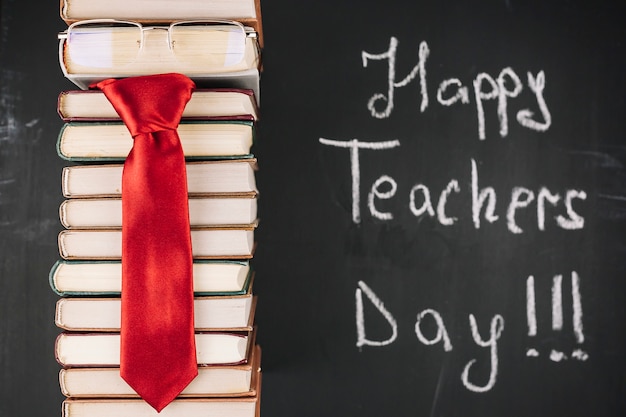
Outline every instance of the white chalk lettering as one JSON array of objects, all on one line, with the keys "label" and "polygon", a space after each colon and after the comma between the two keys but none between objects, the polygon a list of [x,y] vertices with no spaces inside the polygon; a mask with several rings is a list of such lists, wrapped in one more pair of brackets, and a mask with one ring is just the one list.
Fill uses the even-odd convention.
[{"label": "white chalk lettering", "polygon": [[[443,347],[445,352],[451,351],[452,347],[449,336],[442,318],[438,312],[432,309],[425,309],[417,315],[417,320],[415,326],[415,332],[419,340],[426,345],[432,345],[443,341]],[[424,336],[421,329],[421,322],[426,315],[432,316],[437,327],[437,331],[434,338],[429,339]]]},{"label": "white chalk lettering", "polygon": [[564,352],[559,351],[552,349],[554,350],[551,350],[549,357],[552,361],[556,362],[560,362],[567,359],[567,357]]},{"label": "white chalk lettering", "polygon": [[[459,101],[464,104],[469,104],[469,96],[467,87],[463,86],[460,80],[456,78],[452,78],[442,82],[439,87],[437,93],[437,99],[439,103],[445,106],[450,106],[455,103]],[[457,87],[456,94],[448,98],[444,98],[445,91],[452,85]]]},{"label": "white chalk lettering", "polygon": [[[388,50],[380,54],[372,54],[365,51],[361,52],[363,68],[366,68],[369,60],[387,60],[388,64],[387,79],[387,95],[381,93],[377,93],[372,96],[368,102],[367,106],[372,116],[379,119],[388,118],[391,114],[394,107],[394,92],[396,88],[408,85],[419,73],[420,77],[420,86],[421,100],[420,111],[423,113],[428,106],[428,94],[426,82],[426,61],[430,52],[427,43],[422,41],[419,47],[419,59],[416,65],[404,79],[398,82],[396,80],[396,53],[398,42],[397,38],[391,36]],[[386,102],[386,107],[381,111],[376,110],[376,103],[379,101]]]},{"label": "white chalk lettering", "polygon": [[[485,117],[483,105],[483,100],[490,100],[498,98],[497,111],[500,127],[499,132],[501,137],[506,137],[508,134],[508,118],[507,109],[508,97],[513,98],[518,96],[522,90],[522,85],[518,76],[510,67],[502,69],[496,81],[489,74],[483,73],[479,73],[473,82],[476,102],[478,122],[478,131],[479,139],[483,141],[486,137],[485,128]],[[507,89],[506,84],[507,77],[513,84],[513,89]],[[489,84],[490,91],[483,91],[483,84],[485,81]]]},{"label": "white chalk lettering", "polygon": [[[367,68],[370,61],[387,61],[386,93],[375,93],[368,100],[367,107],[372,117],[380,119],[389,118],[394,108],[395,89],[408,86],[419,74],[420,94],[420,112],[425,112],[429,105],[428,85],[426,64],[430,54],[429,45],[424,41],[420,42],[418,50],[418,62],[403,79],[397,82],[396,63],[399,42],[397,38],[391,36],[388,49],[384,52],[376,54],[361,50],[362,67]],[[523,84],[516,72],[510,67],[504,67],[496,78],[485,72],[478,72],[472,82],[478,123],[478,136],[480,140],[486,139],[484,102],[497,99],[497,115],[499,123],[499,133],[501,137],[506,137],[509,131],[508,108],[509,99],[516,98],[522,93]],[[546,79],[544,71],[540,70],[535,78],[531,72],[527,72],[527,83],[529,88],[534,95],[543,121],[534,120],[534,112],[529,109],[522,109],[517,112],[516,119],[521,126],[539,132],[546,132],[552,124],[551,115],[544,98]],[[449,107],[457,103],[470,104],[469,90],[459,78],[452,77],[439,82],[436,94],[437,101],[441,106]]]},{"label": "white chalk lettering", "polygon": [[534,276],[530,275],[527,279],[526,293],[527,297],[527,314],[528,336],[536,336],[537,334],[536,304],[535,297]]},{"label": "white chalk lettering", "polygon": [[[458,227],[462,230],[486,228],[504,218],[498,225],[515,236],[528,232],[536,214],[536,230],[543,231],[553,226],[566,230],[579,230],[585,227],[584,209],[588,194],[582,189],[563,189],[556,192],[542,185],[537,190],[493,180],[500,175],[506,180],[518,170],[508,170],[506,163],[511,160],[511,148],[505,145],[494,150],[490,144],[483,143],[472,148],[477,154],[486,155],[494,165],[483,168],[484,161],[470,156],[470,170],[460,177],[455,174],[440,191],[432,189],[418,177],[410,188],[408,199],[409,210],[415,217],[430,216],[442,226]],[[475,72],[467,81],[450,75],[436,83],[436,102],[441,106],[466,105],[474,101],[479,141],[487,138],[487,127],[495,110],[499,137],[508,138],[515,119],[521,127],[538,132],[546,132],[552,125],[551,113],[545,100],[546,76],[542,69],[533,74],[528,70],[525,84],[511,66],[504,66],[499,73]],[[419,86],[419,113],[425,113],[430,105],[427,67],[430,63],[430,48],[425,41],[419,42],[417,63],[411,59],[408,73],[403,77],[397,76],[399,40],[391,35],[386,52],[374,53],[361,50],[362,69],[378,65],[386,74],[385,86],[368,97],[366,106],[372,118],[388,119],[394,110],[399,89],[410,85]],[[374,291],[364,281],[358,281],[355,293],[356,346],[360,351],[364,346],[381,347],[390,345],[398,339],[399,325],[394,316]],[[498,344],[504,329],[504,318],[498,313],[491,318],[488,338],[479,332],[476,316],[469,314],[469,325],[473,341],[479,347],[488,348],[490,362],[482,364],[477,358],[487,350],[477,349],[480,353],[457,369],[464,388],[476,393],[488,392],[495,386],[499,371]],[[564,307],[563,286],[568,284],[559,273],[553,276],[550,292],[551,311],[548,310],[548,294],[535,294],[535,275],[528,275],[525,283],[527,336],[535,339],[538,334],[538,313],[551,313],[551,331],[563,334],[564,320]],[[396,195],[406,191],[392,176],[380,173],[374,174],[368,169],[368,178],[377,178],[367,189],[367,211],[372,219],[388,222],[404,218],[394,204],[406,204],[406,200]],[[353,223],[361,223],[361,149],[388,150],[401,146],[399,140],[364,142],[357,139],[336,140],[319,137],[321,145],[348,149],[350,157],[351,215]],[[571,271],[572,326],[576,344],[571,352],[548,348],[541,352],[537,346],[526,347],[526,358],[543,358],[556,362],[571,360],[585,361],[590,357],[582,348],[585,341],[580,279],[576,271]],[[439,312],[431,307],[419,312],[414,323],[414,332],[419,342],[426,346],[440,345],[445,353],[453,350],[448,328]],[[526,103],[537,103],[514,108],[518,96]],[[458,168],[456,152],[467,148],[454,149],[453,170]],[[506,193],[502,188],[509,188],[508,201],[497,199]],[[365,306],[368,310],[369,338],[366,331]],[[541,329],[541,347],[545,344],[545,330]],[[484,376],[478,368],[489,370],[489,377]],[[373,167],[384,171],[380,164],[368,164]],[[486,177],[479,176],[479,164]],[[419,141],[439,139],[418,137]],[[364,294],[371,305],[364,305]],[[462,192],[461,183],[469,187]],[[531,158],[523,153],[521,158]]]},{"label": "white chalk lettering", "polygon": [[[499,75],[497,80],[498,88],[498,107],[497,111],[500,124],[500,132],[501,137],[506,137],[508,134],[507,96],[513,98],[518,96],[522,89],[521,81],[514,71],[510,68],[504,68]],[[514,87],[511,91],[506,88],[506,76],[512,80]]]},{"label": "white chalk lettering", "polygon": [[589,359],[589,355],[584,351],[580,349],[575,349],[572,353],[572,358],[582,361],[587,361],[585,360]]},{"label": "white chalk lettering", "polygon": [[343,148],[348,148],[350,151],[351,177],[352,181],[352,219],[354,223],[360,223],[361,219],[360,208],[360,176],[359,153],[359,149],[381,150],[386,149],[390,149],[399,146],[400,142],[397,140],[378,142],[361,142],[356,139],[348,141],[340,141],[322,138],[318,138],[321,144]]},{"label": "white chalk lettering", "polygon": [[[506,227],[512,234],[520,234],[524,232],[516,220],[517,213],[522,209],[528,208],[536,199],[537,230],[546,230],[546,201],[555,207],[562,199],[567,215],[552,216],[557,226],[567,230],[583,229],[584,225],[584,218],[578,214],[574,207],[574,200],[586,200],[586,192],[582,190],[566,190],[566,196],[563,200],[559,194],[555,194],[545,187],[541,187],[536,198],[533,191],[524,187],[513,187],[506,211]],[[451,179],[440,193],[435,208],[431,191],[426,184],[420,183],[413,186],[409,193],[409,209],[414,216],[418,217],[426,214],[435,217],[442,226],[454,226],[458,221],[459,217],[447,211],[448,200],[453,193],[459,194],[461,190],[459,179]],[[381,150],[394,148],[400,145],[399,140],[376,142],[362,142],[358,140],[341,141],[319,138],[321,144],[350,149],[350,166],[352,190],[352,221],[357,224],[361,222],[361,186],[360,149]],[[496,212],[498,200],[496,190],[492,186],[482,187],[479,184],[478,162],[471,158],[471,216],[475,229],[482,228],[482,219],[489,223],[495,223],[500,217]],[[372,217],[384,221],[392,221],[395,217],[392,209],[381,210],[377,205],[378,200],[391,200],[396,196],[399,186],[395,179],[388,175],[382,175],[370,187],[367,197],[367,206]]]},{"label": "white chalk lettering", "polygon": [[[519,208],[527,208],[534,199],[534,194],[532,191],[522,187],[515,187],[512,192],[511,200],[507,210],[507,225],[510,231],[515,234],[519,234],[522,233],[522,229],[517,225],[515,220],[516,210]],[[525,194],[525,198],[521,197]]]},{"label": "white chalk lettering", "polygon": [[[432,217],[436,214],[432,206],[430,194],[430,190],[425,185],[421,184],[417,184],[411,189],[410,194],[410,202],[409,206],[412,213],[416,216],[420,216],[426,212]],[[417,208],[415,204],[415,194],[418,190],[422,192],[423,196],[423,202],[421,207]]]},{"label": "white chalk lettering", "polygon": [[[389,199],[395,195],[397,188],[397,184],[394,179],[386,175],[383,175],[375,181],[368,196],[368,207],[373,217],[383,220],[388,220],[393,219],[393,214],[389,212],[381,212],[376,209],[375,204],[375,198],[384,199]],[[387,191],[380,191],[380,186],[385,183],[390,184],[390,189]]]},{"label": "white chalk lettering", "polygon": [[529,71],[527,74],[529,87],[535,94],[539,108],[544,119],[544,123],[533,120],[534,113],[530,109],[520,110],[517,114],[517,121],[523,126],[536,131],[543,132],[547,130],[551,125],[551,115],[548,109],[544,98],[543,97],[543,91],[545,87],[545,75],[543,71],[540,71],[535,79]]},{"label": "white chalk lettering", "polygon": [[470,313],[469,318],[473,339],[478,346],[490,348],[490,360],[491,364],[489,380],[485,385],[481,386],[475,384],[469,381],[469,372],[476,359],[472,359],[466,364],[461,377],[463,384],[468,390],[479,393],[486,392],[493,388],[496,382],[498,370],[498,362],[497,341],[500,337],[504,327],[504,320],[501,315],[496,314],[491,321],[490,330],[490,338],[484,341],[479,334],[475,317]]},{"label": "white chalk lettering", "polygon": [[557,221],[558,225],[564,229],[568,230],[572,230],[581,229],[584,227],[584,218],[578,215],[575,211],[572,204],[572,199],[577,199],[586,200],[587,196],[586,192],[581,190],[567,190],[565,198],[565,204],[567,213],[570,218],[566,218],[562,216],[557,216]]},{"label": "white chalk lettering", "polygon": [[[476,77],[473,83],[476,102],[478,125],[478,131],[479,139],[483,141],[486,137],[485,132],[485,118],[483,104],[483,100],[490,100],[498,97],[498,87],[495,80],[489,75],[485,73],[479,73]],[[490,92],[483,92],[482,87],[483,81],[487,81],[491,88]]]},{"label": "white chalk lettering", "polygon": [[552,194],[546,187],[542,187],[539,192],[537,198],[537,215],[538,229],[542,231],[545,230],[545,201],[548,201],[554,207],[559,201],[561,197],[557,194]]},{"label": "white chalk lettering", "polygon": [[478,174],[476,161],[472,158],[471,163],[471,179],[472,201],[472,218],[476,229],[480,228],[480,216],[485,200],[488,200],[485,212],[485,219],[491,223],[497,221],[499,217],[495,214],[496,198],[495,190],[491,187],[484,188],[479,191],[478,182]]},{"label": "white chalk lettering", "polygon": [[[584,343],[582,303],[580,288],[580,277],[576,271],[571,271],[572,320],[573,331],[577,345]],[[551,329],[556,332],[562,331],[564,326],[563,287],[563,274],[557,274],[552,277],[551,296]],[[527,308],[528,337],[537,336],[537,325],[535,299],[534,277],[532,275],[527,278],[526,286]],[[559,362],[568,359],[567,355],[564,352],[552,349],[549,358],[555,362]],[[588,355],[580,348],[576,348],[572,351],[571,358],[583,361],[588,359]],[[527,350],[527,356],[538,357],[539,353],[536,349],[532,348]]]},{"label": "white chalk lettering", "polygon": [[[372,346],[384,346],[392,343],[396,340],[398,331],[396,320],[386,308],[383,303],[378,297],[363,281],[359,281],[355,294],[356,304],[356,316],[357,338],[356,346],[360,348],[365,345]],[[363,300],[362,293],[366,293],[365,294],[372,304],[381,314],[385,318],[391,329],[391,335],[388,339],[380,341],[375,341],[367,339],[365,332],[365,326],[363,306]]]},{"label": "white chalk lettering", "polygon": [[583,316],[582,309],[582,305],[580,289],[580,277],[576,271],[572,271],[571,276],[572,295],[573,313],[573,323],[574,333],[576,338],[576,342],[580,344],[584,343],[585,339],[583,331],[583,324],[582,320]]},{"label": "white chalk lettering", "polygon": [[457,218],[455,217],[448,217],[446,214],[445,209],[448,197],[453,190],[457,193],[461,191],[457,180],[454,179],[449,182],[447,187],[441,193],[437,207],[437,217],[440,223],[447,226],[452,225],[456,222]]},{"label": "white chalk lettering", "polygon": [[561,330],[563,327],[563,319],[562,296],[562,275],[557,275],[553,277],[552,296],[552,330]]}]

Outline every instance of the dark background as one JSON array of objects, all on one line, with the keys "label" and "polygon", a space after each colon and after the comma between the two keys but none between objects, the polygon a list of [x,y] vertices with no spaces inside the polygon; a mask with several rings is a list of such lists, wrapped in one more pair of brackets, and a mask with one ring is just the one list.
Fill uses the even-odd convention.
[{"label": "dark background", "polygon": [[[263,416],[593,416],[626,416],[625,273],[626,233],[625,33],[621,1],[319,1],[262,0],[265,40],[261,122],[255,152],[260,162],[261,218],[256,256],[259,340],[263,348]],[[55,109],[58,92],[74,87],[63,78],[58,65],[56,33],[66,27],[58,16],[58,1],[0,0],[0,416],[59,416],[61,400],[52,345],[59,331],[53,324],[55,295],[48,286],[48,271],[58,257],[57,246],[61,162],[54,149],[61,123]],[[398,40],[396,80],[402,80],[417,63],[420,42],[426,41],[431,52],[425,65],[429,106],[421,113],[419,78],[395,90],[394,109],[386,120],[371,117],[366,103],[375,93],[387,93],[387,61],[370,61],[364,69],[360,53],[385,53],[392,35]],[[567,215],[562,203],[548,208],[545,231],[537,227],[536,200],[516,215],[522,234],[512,234],[507,227],[506,210],[514,187],[524,187],[537,195],[542,186],[563,197],[568,190],[583,190],[588,198],[575,200],[574,209],[584,220],[584,228],[566,231],[555,224],[554,215]],[[496,78],[505,67],[518,74],[524,89],[508,102],[508,136],[499,135],[495,100],[484,101],[486,140],[479,140],[473,81],[480,72]],[[356,296],[361,284],[371,288],[397,323],[397,338],[386,346],[357,346]],[[319,144],[319,138],[375,142],[398,139],[401,146],[387,151],[360,150],[360,223],[353,223],[349,150]],[[458,219],[449,227],[428,216],[415,217],[408,208],[411,187],[421,183],[429,188],[434,204],[451,179],[457,179],[461,191],[450,195],[446,213]],[[469,314],[475,316],[481,337],[488,340],[490,321],[499,314],[505,323],[497,343],[497,374],[493,387],[483,394],[469,391],[460,379],[465,365],[475,359],[469,378],[475,385],[486,386],[491,369],[489,348],[477,346],[470,331]],[[476,161],[479,187],[494,187],[498,220],[475,227],[471,219],[471,160]],[[525,74],[545,72],[544,98],[552,120],[548,131],[539,132],[521,126],[514,117],[521,108],[534,111],[536,120],[543,120]],[[453,350],[445,352],[441,342],[426,346],[416,336],[417,315],[431,308],[442,317]],[[373,183],[384,174],[398,184],[394,198],[375,201],[377,210],[394,214],[391,220],[374,219],[366,201]],[[469,90],[469,103],[443,107],[435,97],[440,82],[457,77]],[[391,327],[363,293],[366,337],[380,341],[390,338]],[[584,342],[574,339],[570,277],[573,271],[580,277]],[[551,287],[555,275],[563,275],[563,329],[551,328]],[[529,336],[526,318],[526,280],[535,277],[537,334]],[[425,316],[419,329],[432,341],[437,333],[432,316]],[[557,362],[549,358],[552,348],[564,353],[567,359]],[[575,348],[589,355],[585,361],[571,357]],[[528,348],[536,348],[539,357],[527,357]]]}]

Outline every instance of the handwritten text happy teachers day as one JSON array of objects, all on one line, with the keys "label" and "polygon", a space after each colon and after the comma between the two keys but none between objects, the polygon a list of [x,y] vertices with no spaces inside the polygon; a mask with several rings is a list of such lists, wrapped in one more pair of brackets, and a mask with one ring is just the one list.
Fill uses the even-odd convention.
[{"label": "handwritten text happy teachers day", "polygon": [[[584,228],[584,218],[575,211],[574,204],[575,200],[586,200],[587,196],[585,190],[567,189],[562,195],[543,187],[536,191],[520,186],[512,188],[506,211],[506,225],[511,234],[521,234],[524,230],[516,223],[516,213],[535,204],[537,227],[542,232],[546,226],[546,212],[551,206],[560,209],[560,213],[552,216],[555,226],[567,230],[576,230]],[[387,93],[375,93],[366,104],[371,116],[378,119],[388,118],[393,111],[395,90],[406,86],[418,78],[421,98],[420,111],[425,112],[430,104],[427,80],[427,61],[431,50],[426,42],[420,42],[418,62],[406,76],[398,81],[396,74],[396,54],[399,40],[391,36],[388,50],[377,55],[362,50],[362,64],[365,69],[371,61],[387,61]],[[500,137],[507,137],[509,128],[508,101],[520,95],[524,89],[524,83],[512,68],[508,67],[501,70],[496,78],[484,72],[476,75],[471,87],[475,101],[479,140],[486,140],[483,101],[496,100],[498,116]],[[397,325],[395,319],[378,297],[363,281],[359,281],[356,296],[357,346],[383,346],[392,343],[397,338]],[[458,179],[451,179],[443,190],[434,196],[427,184],[417,183],[411,189],[408,196],[409,209],[415,217],[427,215],[434,218],[443,226],[452,226],[459,220],[446,211],[447,201],[453,194],[462,192]],[[352,184],[352,221],[357,224],[361,222],[361,189],[359,155],[360,150],[389,150],[400,146],[400,140],[372,142],[357,139],[343,140],[320,138],[319,142],[324,145],[348,149]],[[489,380],[483,384],[476,384],[470,381],[469,371],[476,359],[469,361],[462,372],[461,379],[466,388],[475,392],[486,392],[495,385],[498,369],[497,342],[504,328],[504,318],[497,313],[490,322],[489,338],[483,340],[479,333],[476,318],[470,313],[469,322],[475,344],[490,349],[491,369]],[[476,159],[470,158],[471,213],[475,229],[480,229],[482,218],[491,224],[499,220],[496,208],[497,196],[494,187],[480,187]],[[525,128],[540,132],[546,132],[551,126],[551,115],[543,95],[546,79],[543,70],[535,75],[528,71],[526,85],[536,100],[539,116],[529,109],[518,110],[516,121]],[[415,330],[418,340],[427,345],[442,343],[445,351],[451,351],[452,347],[444,321],[436,310],[426,309],[417,315]],[[397,183],[391,176],[381,175],[371,186],[367,195],[367,207],[371,216],[382,221],[390,221],[395,217],[393,212],[379,210],[376,204],[378,200],[389,200],[396,197]],[[386,340],[380,341],[370,340],[366,337],[363,310],[363,292],[391,326],[392,335]],[[457,78],[442,80],[437,89],[436,98],[440,105],[470,104],[470,89]],[[584,342],[578,273],[571,271],[574,333],[578,344]],[[562,323],[561,289],[562,275],[556,275],[553,281],[553,330],[559,330],[558,323]],[[527,278],[527,317],[530,337],[536,334],[536,323],[534,301],[534,277]],[[438,328],[435,337],[428,338],[421,331],[420,322],[430,315]],[[576,348],[571,357],[581,360],[587,360],[586,353]],[[566,358],[565,353],[552,351],[550,359],[557,361]],[[528,349],[527,356],[538,356],[536,349]]]}]

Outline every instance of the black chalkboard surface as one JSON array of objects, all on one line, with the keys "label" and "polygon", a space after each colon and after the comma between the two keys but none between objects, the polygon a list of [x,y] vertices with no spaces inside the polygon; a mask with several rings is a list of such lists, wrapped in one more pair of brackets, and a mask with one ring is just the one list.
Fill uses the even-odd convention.
[{"label": "black chalkboard surface", "polygon": [[[552,1],[298,1],[262,0],[265,40],[260,131],[255,153],[259,160],[260,218],[256,256],[259,341],[263,348],[263,416],[626,416],[626,285],[626,131],[623,119],[626,112],[626,38],[620,1]],[[47,273],[57,254],[60,161],[53,146],[61,123],[55,112],[57,92],[71,87],[58,70],[56,32],[63,29],[55,2],[2,1],[0,35],[0,255],[0,415],[45,416],[61,412],[53,345],[58,330],[52,325],[55,297],[47,283]]]}]

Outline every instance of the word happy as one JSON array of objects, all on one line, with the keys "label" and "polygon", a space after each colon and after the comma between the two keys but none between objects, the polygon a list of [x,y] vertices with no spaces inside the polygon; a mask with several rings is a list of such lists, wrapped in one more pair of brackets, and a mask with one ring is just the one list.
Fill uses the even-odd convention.
[{"label": "word happy", "polygon": [[[394,99],[395,89],[407,86],[412,81],[419,75],[420,92],[421,96],[420,111],[424,112],[429,106],[429,98],[427,86],[426,67],[427,61],[430,51],[426,42],[421,42],[419,49],[419,61],[406,77],[399,81],[396,80],[396,55],[398,42],[396,38],[391,37],[388,51],[380,54],[373,54],[363,51],[362,56],[363,68],[367,67],[369,60],[377,61],[386,60],[388,65],[387,78],[387,94],[377,93],[370,98],[367,106],[372,116],[381,119],[389,117],[394,107]],[[508,67],[501,70],[496,78],[486,73],[479,73],[475,78],[472,83],[478,121],[478,135],[480,140],[485,140],[485,116],[483,102],[489,100],[497,100],[497,114],[499,121],[499,132],[502,137],[507,136],[509,127],[507,107],[508,100],[516,97],[523,91],[523,85],[520,78],[512,68]],[[516,118],[519,124],[529,129],[542,132],[548,130],[551,124],[551,116],[543,96],[543,92],[545,85],[545,73],[541,70],[536,76],[529,72],[527,74],[527,84],[534,95],[541,113],[543,120],[535,120],[533,111],[526,109],[518,111]],[[457,103],[470,104],[469,91],[458,78],[451,78],[443,81],[439,84],[436,95],[438,103],[444,106],[451,106]],[[377,110],[377,103],[387,103],[382,110]]]}]

